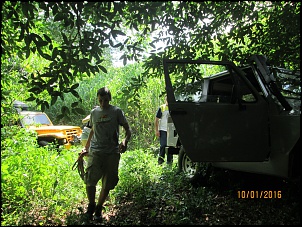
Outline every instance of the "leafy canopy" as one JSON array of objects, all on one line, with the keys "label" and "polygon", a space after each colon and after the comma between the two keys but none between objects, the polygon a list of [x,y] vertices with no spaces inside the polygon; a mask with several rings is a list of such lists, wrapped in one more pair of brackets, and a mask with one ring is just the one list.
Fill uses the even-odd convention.
[{"label": "leafy canopy", "polygon": [[[106,51],[113,50],[121,52],[121,59],[125,65],[129,61],[143,62],[144,70],[142,77],[158,77],[163,74],[162,63],[162,58],[180,58],[220,60],[229,60],[243,65],[251,54],[265,54],[273,65],[294,69],[300,69],[300,2],[241,1],[237,2],[221,1],[190,2],[184,1],[150,2],[127,2],[123,1],[105,2],[15,2],[5,1],[2,5],[2,43],[1,69],[2,79],[2,100],[7,100],[9,92],[17,88],[10,81],[16,81],[27,88],[28,94],[26,101],[33,101],[44,110],[55,103],[59,97],[64,101],[64,93],[71,93],[79,100],[71,105],[72,112],[83,113],[77,106],[82,100],[77,91],[78,83],[82,78],[94,75],[101,71],[106,73],[108,68],[112,65]],[[133,86],[143,86],[140,80]],[[66,111],[63,115],[70,112]]]}]

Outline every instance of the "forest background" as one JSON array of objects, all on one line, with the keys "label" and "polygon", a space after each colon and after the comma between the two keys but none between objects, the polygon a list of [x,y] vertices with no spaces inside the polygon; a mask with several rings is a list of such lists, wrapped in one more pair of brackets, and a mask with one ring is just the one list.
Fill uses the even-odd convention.
[{"label": "forest background", "polygon": [[[48,224],[77,223],[66,218],[74,217],[70,206],[77,207],[86,200],[82,186],[76,186],[78,176],[68,168],[75,159],[79,148],[60,156],[45,148],[36,148],[35,137],[24,130],[10,125],[15,118],[12,106],[14,100],[24,101],[32,109],[45,111],[55,124],[81,125],[81,121],[96,104],[96,90],[103,86],[108,86],[113,94],[113,104],[121,107],[125,112],[133,131],[133,135],[128,154],[124,156],[127,163],[121,173],[123,181],[113,195],[111,206],[113,207],[135,192],[138,196],[152,195],[159,176],[177,183],[168,173],[173,170],[165,171],[156,167],[152,160],[158,146],[153,127],[154,115],[163,98],[165,91],[163,76],[162,58],[180,58],[234,61],[238,65],[245,64],[251,54],[263,54],[267,56],[271,64],[294,70],[300,69],[300,2],[267,2],[251,1],[229,2],[184,2],[180,1],[160,2],[16,2],[4,1],[2,5],[1,40],[1,135],[1,153],[2,225],[29,224]],[[157,223],[168,223],[172,221],[162,211],[173,212],[173,220],[178,217],[174,223],[240,223],[239,217],[232,219],[215,216],[212,209],[199,211],[204,215],[195,215],[191,208],[200,206],[200,200],[191,200],[189,195],[185,198],[171,197],[164,203],[149,204],[149,212],[143,217],[136,217],[129,222],[136,224],[156,217]],[[296,204],[288,213],[286,221],[276,218],[268,223],[297,223],[295,212],[300,206]],[[197,191],[188,187],[190,193],[211,197],[210,191]],[[266,221],[258,218],[257,221],[247,221],[248,225]],[[137,180],[137,187],[131,188],[133,178]],[[179,186],[186,180],[180,177]],[[142,189],[149,185],[148,193]],[[134,170],[136,176],[128,175]],[[186,209],[182,206],[185,199]],[[159,194],[161,198],[168,194]]]}]

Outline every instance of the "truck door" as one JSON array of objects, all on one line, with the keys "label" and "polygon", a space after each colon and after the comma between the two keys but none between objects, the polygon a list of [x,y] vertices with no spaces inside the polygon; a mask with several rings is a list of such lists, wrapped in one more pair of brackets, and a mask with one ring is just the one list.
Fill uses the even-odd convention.
[{"label": "truck door", "polygon": [[[190,61],[165,59],[164,64],[165,78],[167,97],[170,113],[182,144],[187,154],[192,161],[200,162],[209,161],[213,162],[220,161],[263,161],[267,159],[269,155],[269,128],[268,107],[265,101],[252,86],[245,77],[243,72],[232,63],[228,62]],[[206,70],[216,74],[211,76],[207,75]],[[191,64],[196,64],[203,65],[193,68]],[[206,67],[205,64],[210,64],[217,67]],[[201,79],[197,78],[199,73]],[[218,69],[223,71],[218,73]]]}]

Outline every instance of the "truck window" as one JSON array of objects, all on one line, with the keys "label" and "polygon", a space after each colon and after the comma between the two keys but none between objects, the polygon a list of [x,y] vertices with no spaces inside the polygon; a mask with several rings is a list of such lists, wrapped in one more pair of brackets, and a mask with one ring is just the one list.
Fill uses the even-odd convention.
[{"label": "truck window", "polygon": [[227,103],[230,103],[231,101],[232,94],[234,89],[234,84],[230,76],[226,76],[226,77],[215,79],[210,81],[209,90],[207,98],[207,102]]},{"label": "truck window", "polygon": [[241,96],[241,100],[245,102],[251,103],[256,102],[256,98],[251,90],[247,85],[241,78],[238,78],[239,80]]},{"label": "truck window", "polygon": [[178,86],[176,89],[175,95],[176,101],[195,102],[199,102],[203,100],[202,87],[203,89],[203,80],[200,80],[193,83],[193,84],[189,82],[185,82],[185,85],[183,86]]},{"label": "truck window", "polygon": [[204,90],[207,90],[208,83],[205,83],[206,81],[211,75],[219,73],[226,70],[226,66],[219,65],[191,64],[187,64],[177,65],[171,64],[171,67],[169,67],[171,81],[175,92],[175,97],[176,101],[181,102],[187,102],[192,103],[205,102],[207,94]]},{"label": "truck window", "polygon": [[[251,103],[256,102],[256,98],[246,81],[245,81],[231,69],[223,65],[197,65],[193,66],[189,64],[184,64],[181,66],[176,67],[171,67],[171,71],[169,73],[174,91],[176,102],[200,103],[205,102],[228,103],[236,103],[239,97],[241,101]],[[247,77],[252,77],[249,79],[253,79],[253,71],[250,69],[247,70]],[[256,85],[260,92],[260,88],[256,81],[250,81],[252,85]]]},{"label": "truck window", "polygon": [[[209,90],[208,95],[207,101],[209,102],[226,103],[235,103],[236,101],[236,97],[240,97],[241,101],[247,102],[251,102],[251,103],[256,101],[256,99],[252,91],[248,86],[246,82],[243,81],[243,79],[233,72],[233,79],[230,73],[226,74],[222,77],[215,79],[210,80]],[[236,88],[234,80],[237,80],[238,89],[236,91]]]},{"label": "truck window", "polygon": [[41,114],[37,115],[25,115],[23,119],[22,120],[23,124],[26,125],[33,125],[37,124],[48,125],[52,124],[45,115]]}]

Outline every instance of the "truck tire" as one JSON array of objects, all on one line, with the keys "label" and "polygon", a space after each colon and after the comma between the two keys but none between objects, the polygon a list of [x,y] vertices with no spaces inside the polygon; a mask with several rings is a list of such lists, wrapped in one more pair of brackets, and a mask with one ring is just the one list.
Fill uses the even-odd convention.
[{"label": "truck tire", "polygon": [[46,141],[40,140],[42,141],[38,141],[38,144],[43,147],[44,146],[48,145],[49,143]]},{"label": "truck tire", "polygon": [[207,183],[211,175],[212,171],[212,167],[211,163],[207,162],[192,162],[190,158],[187,155],[183,147],[181,147],[179,153],[178,164],[179,172],[183,172],[190,180],[193,185],[199,184],[199,182]]},{"label": "truck tire", "polygon": [[188,178],[192,178],[198,171],[199,168],[198,167],[199,163],[193,162],[191,160],[187,155],[183,147],[181,147],[179,153],[178,160],[178,164],[179,172],[183,172]]}]

